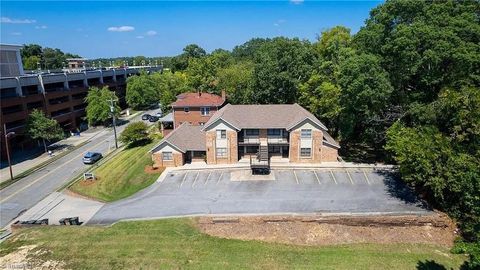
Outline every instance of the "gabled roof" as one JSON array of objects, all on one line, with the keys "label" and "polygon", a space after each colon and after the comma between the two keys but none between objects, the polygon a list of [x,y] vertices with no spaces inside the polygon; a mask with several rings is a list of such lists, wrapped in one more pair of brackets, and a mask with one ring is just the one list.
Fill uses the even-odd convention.
[{"label": "gabled roof", "polygon": [[301,123],[308,120],[321,129],[326,131],[327,127],[312,114],[298,104],[285,104],[263,105],[235,105],[227,104],[210,118],[210,120],[205,124],[204,129],[206,129],[215,122],[222,120],[236,128],[237,130],[251,128],[283,128],[289,130]]},{"label": "gabled roof", "polygon": [[188,93],[183,93],[177,96],[177,100],[170,105],[173,107],[190,107],[211,106],[221,106],[226,101],[222,97],[214,94],[197,92],[190,92]]},{"label": "gabled roof", "polygon": [[196,125],[192,125],[188,123],[184,123],[175,129],[169,134],[158,144],[149,152],[155,152],[159,150],[165,143],[183,153],[190,151],[206,151],[205,141],[206,143],[205,133],[202,129],[202,126]]}]

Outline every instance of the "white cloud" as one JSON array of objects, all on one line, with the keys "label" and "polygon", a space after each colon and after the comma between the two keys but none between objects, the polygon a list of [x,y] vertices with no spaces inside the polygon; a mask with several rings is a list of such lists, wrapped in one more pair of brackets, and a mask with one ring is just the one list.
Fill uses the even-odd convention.
[{"label": "white cloud", "polygon": [[132,26],[120,26],[118,27],[110,27],[107,29],[108,31],[117,32],[128,32],[133,31],[136,29]]},{"label": "white cloud", "polygon": [[36,20],[28,19],[14,19],[7,17],[1,17],[0,20],[1,23],[21,24],[27,24],[36,23]]},{"label": "white cloud", "polygon": [[45,29],[49,28],[45,25],[41,25],[43,26],[35,26],[35,29]]},{"label": "white cloud", "polygon": [[12,32],[11,35],[17,36],[21,36],[23,34],[20,32]]},{"label": "white cloud", "polygon": [[151,36],[153,36],[157,34],[157,32],[153,30],[149,30],[151,31],[148,31],[147,30],[146,35]]},{"label": "white cloud", "polygon": [[278,27],[286,22],[286,20],[282,19],[280,19],[276,21],[273,25],[277,27]]},{"label": "white cloud", "polygon": [[295,4],[299,5],[297,4],[301,4],[305,1],[303,0],[290,0],[291,3]]},{"label": "white cloud", "polygon": [[145,37],[141,35],[140,35],[135,37],[138,39],[143,39]]}]

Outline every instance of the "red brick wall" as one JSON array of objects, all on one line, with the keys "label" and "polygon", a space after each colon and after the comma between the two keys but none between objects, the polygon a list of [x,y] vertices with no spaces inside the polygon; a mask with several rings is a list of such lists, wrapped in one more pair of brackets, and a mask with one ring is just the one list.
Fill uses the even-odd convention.
[{"label": "red brick wall", "polygon": [[153,163],[154,161],[153,167],[173,167],[182,166],[184,163],[184,158],[182,153],[173,153],[173,160],[169,161],[163,161],[161,152],[157,152],[153,154],[152,153],[152,157]]},{"label": "red brick wall", "polygon": [[175,128],[181,125],[181,123],[188,122],[189,122],[194,125],[199,125],[201,122],[206,123],[210,118],[217,110],[217,107],[210,107],[210,114],[206,116],[202,116],[201,114],[200,107],[189,107],[189,112],[185,112],[183,107],[181,108],[174,108],[174,120]]},{"label": "red brick wall", "polygon": [[338,150],[332,147],[325,145],[323,145],[322,148],[322,162],[333,162],[337,161],[338,155]]},{"label": "red brick wall", "polygon": [[322,150],[323,132],[320,130],[312,130],[312,143],[311,156],[307,158],[300,157],[300,139],[301,130],[295,130],[290,133],[290,137],[289,158],[290,162],[295,163],[318,163],[322,162]]},{"label": "red brick wall", "polygon": [[216,141],[216,130],[213,130],[206,132],[206,147],[207,151],[206,156],[206,160],[207,164],[230,164],[238,162],[238,158],[237,131],[227,131],[227,154],[228,154],[226,158],[217,158],[215,150],[216,146],[215,139]]}]

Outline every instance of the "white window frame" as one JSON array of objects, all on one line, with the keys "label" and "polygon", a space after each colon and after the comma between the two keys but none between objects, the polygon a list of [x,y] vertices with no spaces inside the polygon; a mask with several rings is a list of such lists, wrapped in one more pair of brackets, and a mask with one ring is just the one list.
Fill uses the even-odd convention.
[{"label": "white window frame", "polygon": [[[310,158],[312,154],[312,148],[310,147],[304,147],[306,148],[300,148],[300,157],[303,158]],[[302,153],[302,150],[304,149],[308,149],[310,150],[308,155]]]},{"label": "white window frame", "polygon": [[[228,155],[228,151],[226,147],[217,147],[216,150],[216,157],[219,158],[226,158]],[[220,150],[222,151],[219,151]],[[219,154],[220,153],[222,154]]]},{"label": "white window frame", "polygon": [[[165,161],[172,161],[173,159],[173,152],[169,152],[171,151],[167,152],[162,152],[162,160]],[[171,158],[166,158],[167,155],[171,156],[169,157]]]},{"label": "white window frame", "polygon": [[226,139],[226,130],[224,129],[219,130],[215,131],[217,132],[216,136],[217,134],[217,139]]},{"label": "white window frame", "polygon": [[[301,129],[301,139],[311,139],[312,137],[312,129]],[[303,133],[308,133],[308,135],[306,134]]]},{"label": "white window frame", "polygon": [[210,107],[201,107],[200,109],[202,117],[203,116],[208,116],[210,113]]}]

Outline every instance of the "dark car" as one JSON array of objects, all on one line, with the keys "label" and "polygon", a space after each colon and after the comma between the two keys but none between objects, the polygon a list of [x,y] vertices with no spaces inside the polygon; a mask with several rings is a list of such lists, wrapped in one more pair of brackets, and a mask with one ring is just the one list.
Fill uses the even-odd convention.
[{"label": "dark car", "polygon": [[83,158],[83,163],[86,164],[92,164],[101,159],[102,158],[102,154],[97,152],[87,152]]},{"label": "dark car", "polygon": [[142,120],[149,120],[151,116],[150,114],[143,114],[142,116]]},{"label": "dark car", "polygon": [[155,116],[150,116],[149,121],[150,122],[155,122],[159,120],[159,117]]}]

